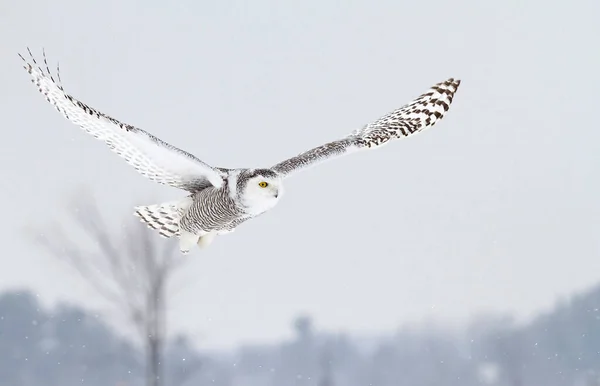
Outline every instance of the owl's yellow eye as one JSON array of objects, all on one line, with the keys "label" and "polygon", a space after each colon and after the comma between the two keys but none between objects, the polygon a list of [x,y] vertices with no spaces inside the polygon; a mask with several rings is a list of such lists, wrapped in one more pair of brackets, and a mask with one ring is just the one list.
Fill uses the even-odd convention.
[{"label": "owl's yellow eye", "polygon": [[260,181],[258,185],[262,188],[266,188],[268,185],[268,183],[263,181],[261,183]]}]

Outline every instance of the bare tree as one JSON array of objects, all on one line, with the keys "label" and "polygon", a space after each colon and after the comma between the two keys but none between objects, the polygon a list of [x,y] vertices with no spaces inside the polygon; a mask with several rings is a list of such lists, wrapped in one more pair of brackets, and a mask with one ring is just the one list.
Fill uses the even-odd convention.
[{"label": "bare tree", "polygon": [[[30,232],[37,242],[56,257],[64,260],[77,270],[88,283],[100,294],[125,314],[139,334],[145,349],[146,377],[148,386],[161,386],[163,382],[163,356],[165,341],[167,286],[174,272],[186,260],[177,251],[177,244],[171,240],[161,240],[156,233],[151,232],[133,216],[121,227],[108,226],[103,220],[91,195],[79,195],[76,201],[71,203],[68,213],[75,223],[69,226],[69,232],[65,232],[58,224],[43,229],[51,229],[45,234],[38,232]],[[96,251],[88,251],[82,248],[79,238],[75,235],[79,229],[97,245]]]},{"label": "bare tree", "polygon": [[334,386],[332,363],[333,361],[332,349],[326,346],[322,350],[320,361],[321,369],[321,376],[319,381],[318,386]]}]

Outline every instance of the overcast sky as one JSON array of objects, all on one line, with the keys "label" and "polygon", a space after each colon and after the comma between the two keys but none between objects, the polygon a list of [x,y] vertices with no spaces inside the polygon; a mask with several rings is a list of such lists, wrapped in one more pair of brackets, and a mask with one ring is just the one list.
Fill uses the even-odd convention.
[{"label": "overcast sky", "polygon": [[181,198],[185,193],[148,181],[103,145],[63,118],[34,90],[16,54],[29,46],[39,53],[44,46],[51,63],[60,62],[63,85],[73,95],[105,113],[142,128],[218,167],[266,167],[321,143],[338,138],[411,100],[435,83],[453,76],[463,81],[448,115],[435,127],[417,137],[320,165],[286,181],[286,196],[273,211],[241,226],[234,234],[218,238],[209,250],[192,252],[182,279],[187,286],[171,305],[171,327],[191,334],[206,347],[225,347],[242,342],[275,340],[289,335],[291,318],[304,311],[313,315],[320,328],[368,333],[433,319],[456,324],[484,312],[512,312],[523,320],[554,305],[555,301],[600,282],[599,133],[597,120],[600,58],[598,47],[600,3],[595,0],[564,2],[530,1],[320,1],[282,2],[268,0],[214,2],[185,0],[174,2],[114,0],[92,1],[3,1],[0,19],[2,135],[2,200],[0,289],[31,286],[47,304],[66,299],[104,310],[99,297],[67,267],[39,249],[23,236],[23,226],[64,220],[69,197],[80,188],[92,189],[109,223],[116,227],[131,219],[133,206]]}]

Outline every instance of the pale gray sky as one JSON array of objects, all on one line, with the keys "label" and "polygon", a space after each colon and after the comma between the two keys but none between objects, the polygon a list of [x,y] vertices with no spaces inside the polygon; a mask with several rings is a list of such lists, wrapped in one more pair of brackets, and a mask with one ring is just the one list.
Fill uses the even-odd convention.
[{"label": "pale gray sky", "polygon": [[431,319],[457,323],[484,311],[511,311],[523,319],[551,306],[556,300],[600,281],[599,163],[596,90],[600,87],[599,23],[600,4],[595,0],[564,2],[530,1],[324,1],[280,2],[269,0],[215,2],[186,0],[175,2],[113,0],[97,1],[3,1],[0,27],[3,141],[0,149],[4,186],[0,191],[5,221],[0,223],[3,247],[0,274],[0,289],[30,286],[49,304],[61,298],[100,308],[99,298],[67,268],[38,249],[22,236],[22,226],[59,220],[69,195],[82,186],[95,190],[99,205],[115,225],[129,218],[135,205],[180,198],[183,192],[155,184],[141,176],[108,149],[59,115],[33,88],[15,53],[44,47],[52,64],[60,61],[64,87],[75,96],[109,115],[141,127],[217,166],[268,166],[328,140],[335,139],[409,101],[433,84],[452,76],[463,80],[450,113],[438,126],[417,137],[320,165],[287,181],[285,199],[271,212],[240,227],[236,233],[216,240],[209,250],[192,253],[184,277],[191,283],[172,306],[172,327],[190,333],[207,347],[225,347],[239,342],[276,340],[289,333],[289,321],[299,312],[310,312],[322,328],[363,333]]}]

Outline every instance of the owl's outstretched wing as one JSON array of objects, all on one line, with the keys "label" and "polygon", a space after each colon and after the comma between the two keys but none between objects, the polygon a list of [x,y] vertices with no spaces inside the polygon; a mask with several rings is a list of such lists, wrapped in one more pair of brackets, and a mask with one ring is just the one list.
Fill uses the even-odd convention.
[{"label": "owl's outstretched wing", "polygon": [[325,144],[302,153],[292,158],[286,160],[272,167],[276,171],[285,177],[295,172],[317,164],[355,151],[376,148],[381,146],[394,139],[401,139],[412,135],[432,126],[441,119],[448,110],[453,100],[454,95],[460,84],[460,80],[450,79],[432,86],[426,93],[421,95],[408,104],[353,132],[345,138]]},{"label": "owl's outstretched wing", "polygon": [[218,187],[222,185],[226,172],[222,169],[212,167],[192,155],[165,142],[145,131],[117,120],[81,102],[65,92],[61,84],[59,71],[57,84],[48,67],[44,52],[44,61],[45,71],[40,67],[28,48],[32,64],[19,54],[25,63],[24,67],[32,77],[32,81],[51,104],[70,121],[79,126],[94,137],[105,142],[110,149],[122,157],[140,173],[155,182],[192,192],[203,189],[211,184]]}]

